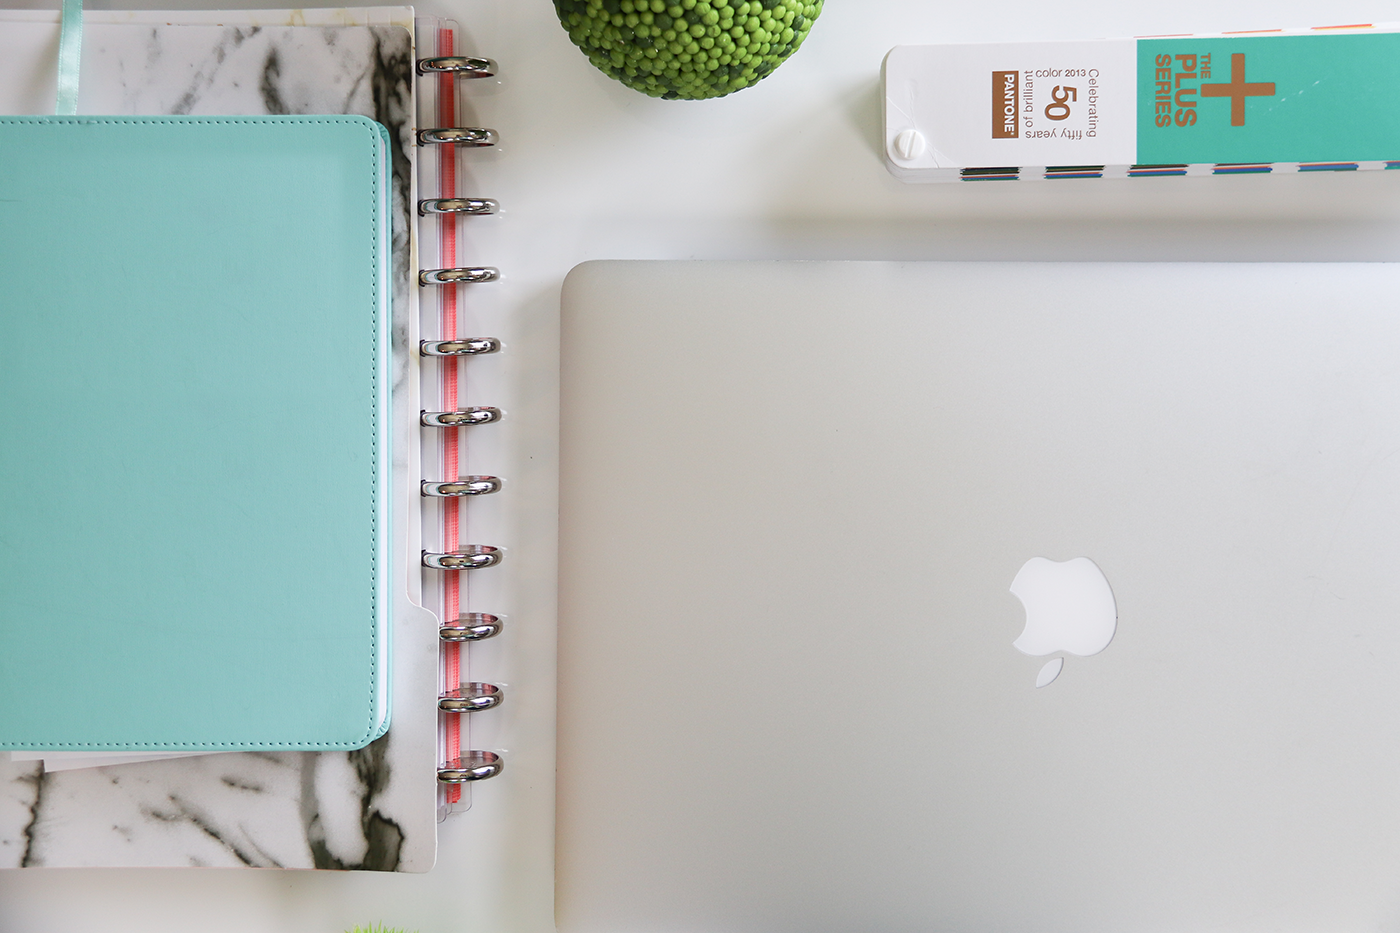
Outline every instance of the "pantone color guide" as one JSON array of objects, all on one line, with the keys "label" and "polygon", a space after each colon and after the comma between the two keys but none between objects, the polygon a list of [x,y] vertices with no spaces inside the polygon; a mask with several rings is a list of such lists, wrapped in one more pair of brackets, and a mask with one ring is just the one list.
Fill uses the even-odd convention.
[{"label": "pantone color guide", "polygon": [[1361,25],[1298,31],[1068,42],[895,47],[884,66],[886,163],[903,180],[1092,177],[1108,175],[1233,174],[1246,171],[1335,170],[1395,167],[1400,159],[1400,110],[1377,99],[1374,89],[1400,80],[1400,31],[1394,26]]}]

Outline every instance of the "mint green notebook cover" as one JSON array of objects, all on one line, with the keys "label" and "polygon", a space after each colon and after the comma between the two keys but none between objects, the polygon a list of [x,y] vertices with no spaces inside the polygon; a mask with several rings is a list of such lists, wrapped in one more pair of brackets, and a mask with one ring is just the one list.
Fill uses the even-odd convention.
[{"label": "mint green notebook cover", "polygon": [[0,117],[0,749],[344,749],[364,746],[388,728],[387,506],[388,190],[385,130],[362,116],[318,117]]}]

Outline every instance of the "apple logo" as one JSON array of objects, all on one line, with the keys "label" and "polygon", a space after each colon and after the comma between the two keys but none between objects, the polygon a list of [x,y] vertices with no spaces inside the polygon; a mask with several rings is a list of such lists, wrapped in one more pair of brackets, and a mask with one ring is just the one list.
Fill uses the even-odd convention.
[{"label": "apple logo", "polygon": [[[1081,557],[1061,562],[1035,557],[1024,563],[1009,589],[1022,603],[1026,616],[1024,630],[1012,645],[1026,655],[1039,656],[1061,652],[1083,657],[1095,655],[1106,648],[1115,635],[1117,616],[1114,595],[1101,569],[1089,558]],[[1063,668],[1064,657],[1057,657],[1046,663],[1037,676],[1036,687],[1043,687],[1054,681]]]}]

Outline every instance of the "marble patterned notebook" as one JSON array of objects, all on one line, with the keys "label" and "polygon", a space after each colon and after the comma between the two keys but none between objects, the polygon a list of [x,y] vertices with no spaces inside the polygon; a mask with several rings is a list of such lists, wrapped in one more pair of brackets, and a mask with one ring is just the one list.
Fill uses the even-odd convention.
[{"label": "marble patterned notebook", "polygon": [[[437,784],[437,642],[431,615],[422,608],[416,557],[420,533],[417,508],[397,508],[391,533],[397,578],[409,582],[393,594],[392,726],[386,735],[360,751],[228,753],[65,770],[0,757],[0,867],[174,866],[261,867],[427,871],[436,857]],[[418,405],[416,258],[411,239],[415,190],[414,126],[415,106],[413,12],[406,8],[309,12],[294,22],[288,13],[89,13],[86,24],[79,114],[360,114],[377,120],[391,131],[393,169],[393,468],[396,496],[414,502],[419,472],[415,425]],[[44,113],[52,108],[57,21],[52,13],[0,12],[0,113]]]}]

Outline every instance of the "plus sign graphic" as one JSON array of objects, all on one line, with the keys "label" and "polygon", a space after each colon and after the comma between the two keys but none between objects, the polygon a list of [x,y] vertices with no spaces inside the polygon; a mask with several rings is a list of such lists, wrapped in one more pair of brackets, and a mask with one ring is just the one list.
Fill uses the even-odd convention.
[{"label": "plus sign graphic", "polygon": [[1201,97],[1229,97],[1231,101],[1231,126],[1245,126],[1245,101],[1248,96],[1275,96],[1275,82],[1246,83],[1245,74],[1245,54],[1235,52],[1231,57],[1231,79],[1229,83],[1205,84],[1200,86]]}]

